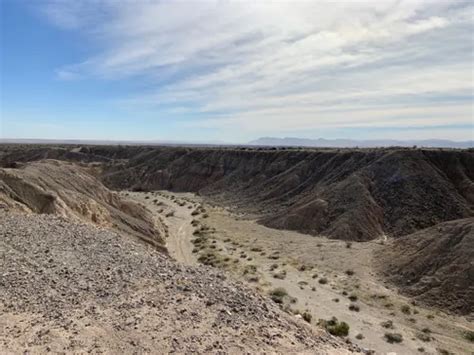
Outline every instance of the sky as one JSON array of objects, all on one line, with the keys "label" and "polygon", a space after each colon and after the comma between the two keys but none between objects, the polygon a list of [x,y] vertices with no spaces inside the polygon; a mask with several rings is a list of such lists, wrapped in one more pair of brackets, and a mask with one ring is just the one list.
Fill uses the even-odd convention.
[{"label": "sky", "polygon": [[472,1],[383,0],[371,1],[191,1],[113,0],[1,0],[1,65],[0,138],[90,139],[213,142],[243,143],[262,136],[315,138],[390,139],[431,139],[474,140],[473,94],[474,26],[474,7]]}]

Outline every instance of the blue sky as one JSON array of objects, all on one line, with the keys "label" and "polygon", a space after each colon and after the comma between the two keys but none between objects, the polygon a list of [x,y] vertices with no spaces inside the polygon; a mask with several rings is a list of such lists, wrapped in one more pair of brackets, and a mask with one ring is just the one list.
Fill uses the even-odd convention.
[{"label": "blue sky", "polygon": [[308,1],[271,3],[267,1],[182,1],[122,0],[1,0],[1,107],[0,138],[167,140],[245,142],[261,136],[277,136],[370,139],[392,138],[405,139],[443,138],[457,140],[473,139],[473,7],[469,1],[382,0],[375,2]]}]

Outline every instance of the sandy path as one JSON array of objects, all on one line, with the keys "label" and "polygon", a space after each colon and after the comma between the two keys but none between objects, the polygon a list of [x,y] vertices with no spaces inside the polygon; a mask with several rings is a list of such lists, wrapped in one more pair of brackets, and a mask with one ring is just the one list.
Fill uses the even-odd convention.
[{"label": "sandy path", "polygon": [[155,214],[155,218],[159,219],[168,226],[168,231],[169,235],[166,239],[166,247],[171,257],[181,263],[188,265],[193,265],[197,264],[196,258],[192,252],[193,248],[191,240],[194,227],[190,224],[194,217],[190,214],[194,211],[194,204],[189,203],[185,194],[180,194],[182,198],[173,199],[171,194],[164,192],[155,192],[151,193],[141,192],[125,192],[122,194],[128,194],[127,197],[144,205]]},{"label": "sandy path", "polygon": [[192,265],[196,263],[196,261],[192,252],[193,246],[190,241],[193,232],[193,228],[191,225],[192,217],[189,211],[192,211],[174,204],[176,208],[174,217],[170,217],[171,222],[169,225],[169,236],[166,240],[166,246],[171,256],[176,260],[186,265]]}]

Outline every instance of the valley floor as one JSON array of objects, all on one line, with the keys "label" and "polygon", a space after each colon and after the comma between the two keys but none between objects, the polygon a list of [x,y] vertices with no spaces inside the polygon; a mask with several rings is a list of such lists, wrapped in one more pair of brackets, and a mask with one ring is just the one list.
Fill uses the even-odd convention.
[{"label": "valley floor", "polygon": [[[463,338],[463,332],[474,329],[472,322],[464,318],[446,314],[438,310],[430,309],[412,303],[380,279],[375,272],[372,262],[373,253],[387,245],[386,238],[370,242],[352,243],[301,234],[296,232],[271,229],[263,226],[241,214],[233,212],[228,208],[213,206],[211,202],[189,193],[174,193],[163,191],[145,193],[124,191],[120,194],[143,204],[168,225],[169,235],[166,242],[170,255],[184,264],[191,265],[202,263],[224,269],[236,278],[245,281],[264,294],[269,294],[277,288],[283,288],[287,294],[275,299],[286,311],[298,318],[303,316],[314,325],[321,319],[329,320],[333,317],[350,325],[349,339],[363,348],[378,353],[417,354],[421,353],[438,354],[471,354],[473,345]],[[401,334],[402,341],[389,343],[387,337],[391,334]]]}]

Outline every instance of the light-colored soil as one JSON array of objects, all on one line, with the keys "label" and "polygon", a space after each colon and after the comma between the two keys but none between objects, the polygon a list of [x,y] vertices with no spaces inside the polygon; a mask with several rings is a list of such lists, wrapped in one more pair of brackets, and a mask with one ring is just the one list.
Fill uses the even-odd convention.
[{"label": "light-colored soil", "polygon": [[155,214],[156,218],[167,225],[168,229],[168,235],[165,241],[166,247],[170,255],[176,260],[186,265],[196,265],[197,261],[195,256],[192,252],[193,246],[190,238],[195,228],[191,224],[193,219],[192,212],[196,209],[197,203],[186,202],[192,198],[193,194],[181,194],[180,198],[175,200],[171,199],[170,195],[163,193],[124,192],[122,191],[121,195],[141,204],[145,206]]},{"label": "light-colored soil", "polygon": [[[472,344],[463,338],[463,331],[474,329],[473,324],[463,317],[448,315],[438,310],[425,308],[413,304],[383,282],[373,270],[373,253],[385,247],[384,237],[376,241],[350,244],[340,241],[306,235],[297,232],[277,230],[262,226],[240,214],[234,214],[227,208],[213,207],[196,195],[161,192],[145,200],[146,193],[131,193],[131,197],[152,208],[155,212],[159,211],[151,201],[156,198],[166,204],[162,214],[174,209],[176,216],[163,219],[168,224],[170,233],[166,243],[172,256],[184,263],[195,262],[197,257],[210,254],[215,257],[211,263],[226,270],[236,278],[247,282],[264,294],[277,287],[283,287],[297,302],[287,300],[283,306],[288,312],[296,314],[308,311],[312,316],[312,324],[316,325],[318,319],[329,319],[334,316],[350,325],[349,339],[363,348],[373,350],[377,353],[418,354],[422,352],[436,355],[444,349],[456,354],[471,354]],[[404,340],[398,344],[389,344],[384,337],[385,333],[400,333]],[[202,205],[206,211],[206,219],[202,213],[193,217],[189,212]],[[185,227],[186,220],[189,226],[194,218],[201,223],[195,228]],[[193,236],[192,231],[206,225],[209,229]],[[193,250],[192,241],[199,237],[204,241]],[[384,328],[382,322],[393,322],[393,328]],[[358,305],[359,311],[349,310],[350,305]],[[356,296],[357,300],[351,301],[349,296]],[[184,200],[187,206],[179,206]],[[194,208],[188,209],[190,203]],[[364,338],[358,339],[360,333]]]}]

